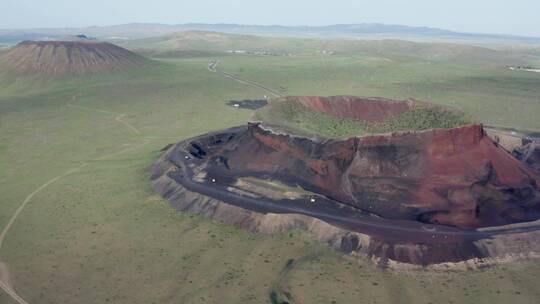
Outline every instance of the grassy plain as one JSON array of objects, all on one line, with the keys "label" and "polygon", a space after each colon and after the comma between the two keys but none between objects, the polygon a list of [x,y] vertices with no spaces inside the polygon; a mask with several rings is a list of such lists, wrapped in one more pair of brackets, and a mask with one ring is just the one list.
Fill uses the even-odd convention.
[{"label": "grassy plain", "polygon": [[[57,78],[0,76],[0,228],[4,226],[26,197],[48,181],[84,164],[80,169],[58,180],[34,195],[9,232],[0,250],[1,260],[9,264],[12,282],[20,295],[31,303],[281,303],[288,294],[290,303],[537,303],[540,293],[534,283],[540,274],[540,264],[532,261],[464,273],[396,272],[379,269],[364,259],[352,259],[328,249],[300,231],[271,236],[255,235],[195,216],[174,211],[151,190],[145,171],[166,144],[209,131],[245,123],[253,112],[227,106],[226,101],[258,98],[267,93],[222,77],[207,70],[207,62],[218,59],[220,68],[292,95],[359,95],[405,99],[409,97],[453,106],[482,121],[540,131],[540,74],[506,71],[503,62],[480,64],[466,57],[438,60],[403,54],[379,55],[353,52],[341,55],[263,56],[235,55],[195,56],[161,59],[156,66],[144,71],[76,78]],[[11,303],[2,293],[0,303]]]}]

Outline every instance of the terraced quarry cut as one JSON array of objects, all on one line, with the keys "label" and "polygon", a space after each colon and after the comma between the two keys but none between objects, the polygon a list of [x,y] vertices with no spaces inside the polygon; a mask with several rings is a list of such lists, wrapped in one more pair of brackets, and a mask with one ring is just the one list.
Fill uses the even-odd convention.
[{"label": "terraced quarry cut", "polygon": [[[467,119],[458,112],[421,102],[347,97],[287,97],[272,102],[255,113],[256,123],[208,134],[170,146],[152,169],[152,179],[157,190],[177,208],[203,214],[252,231],[268,233],[282,232],[292,228],[302,228],[313,232],[318,238],[343,251],[365,255],[388,264],[396,262],[426,265],[452,262],[479,263],[535,254],[540,248],[529,248],[540,241],[540,221],[540,177],[528,166],[514,157],[488,137],[481,124],[469,124]],[[336,126],[328,133],[328,126]]]},{"label": "terraced quarry cut", "polygon": [[26,41],[18,44],[0,57],[0,69],[11,73],[20,74],[33,74],[35,73],[49,75],[71,75],[126,70],[132,68],[141,67],[148,63],[146,59],[130,51],[110,43],[84,40],[86,41]]}]

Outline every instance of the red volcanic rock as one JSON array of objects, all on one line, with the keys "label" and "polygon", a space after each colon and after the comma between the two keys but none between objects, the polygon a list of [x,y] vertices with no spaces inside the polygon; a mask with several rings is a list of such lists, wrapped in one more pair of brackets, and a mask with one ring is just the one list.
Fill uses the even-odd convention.
[{"label": "red volcanic rock", "polygon": [[306,138],[274,133],[258,124],[251,124],[246,132],[208,154],[209,159],[219,156],[227,161],[226,175],[270,175],[274,178],[298,184],[307,189],[324,195],[335,200],[369,211],[385,218],[415,220],[464,228],[484,227],[533,220],[540,217],[539,177],[484,135],[482,126],[474,125],[453,129],[439,129],[422,132],[372,136],[319,142]]},{"label": "red volcanic rock", "polygon": [[415,105],[420,103],[409,101],[395,101],[379,98],[362,98],[350,96],[316,97],[307,96],[301,96],[297,97],[287,97],[284,99],[288,102],[295,103],[308,109],[338,117],[350,118],[370,122],[379,122],[389,118],[403,113],[410,109]]}]

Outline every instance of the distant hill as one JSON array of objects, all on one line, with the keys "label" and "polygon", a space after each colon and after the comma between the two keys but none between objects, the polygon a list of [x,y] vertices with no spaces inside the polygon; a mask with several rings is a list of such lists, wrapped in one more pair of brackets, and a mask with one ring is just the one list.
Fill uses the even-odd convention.
[{"label": "distant hill", "polygon": [[15,43],[25,40],[47,40],[82,34],[93,36],[102,39],[127,39],[155,37],[183,31],[210,31],[241,34],[247,34],[275,36],[312,37],[331,37],[377,39],[401,39],[419,41],[441,41],[487,43],[530,44],[540,44],[540,37],[527,37],[508,35],[472,33],[464,33],[429,27],[416,27],[397,25],[375,24],[343,24],[323,26],[296,26],[262,25],[216,24],[202,24],[196,23],[172,25],[151,23],[133,23],[129,24],[106,26],[98,26],[82,28],[62,28],[13,30],[9,29],[0,30],[0,43]]},{"label": "distant hill", "polygon": [[340,55],[352,55],[384,61],[415,59],[438,61],[458,62],[470,64],[507,65],[521,65],[529,62],[528,56],[511,51],[494,49],[473,45],[453,43],[421,43],[410,41],[388,39],[380,40],[322,39],[282,37],[263,37],[254,35],[238,34],[232,34],[204,31],[186,31],[157,37],[120,41],[116,42],[121,46],[133,50],[140,54],[155,58],[204,57],[227,54],[265,56]]},{"label": "distant hill", "polygon": [[0,70],[10,73],[17,74],[69,75],[78,75],[92,73],[118,71],[136,67],[140,67],[146,64],[146,59],[134,53],[110,43],[101,42],[89,40],[79,41],[28,41],[22,42],[0,56]]}]

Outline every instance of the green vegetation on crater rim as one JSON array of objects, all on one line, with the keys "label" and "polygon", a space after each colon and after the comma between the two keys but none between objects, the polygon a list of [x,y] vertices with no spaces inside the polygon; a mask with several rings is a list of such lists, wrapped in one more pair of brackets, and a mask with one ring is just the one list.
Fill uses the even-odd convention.
[{"label": "green vegetation on crater rim", "polygon": [[326,113],[313,110],[296,103],[278,99],[254,113],[254,120],[260,121],[269,126],[280,128],[300,135],[313,136],[313,135],[330,138],[343,138],[373,134],[377,134],[406,131],[420,131],[439,128],[454,128],[472,123],[472,119],[460,111],[428,104],[422,104],[416,105],[402,113],[378,122],[370,122],[358,119],[343,117],[339,117]]}]

